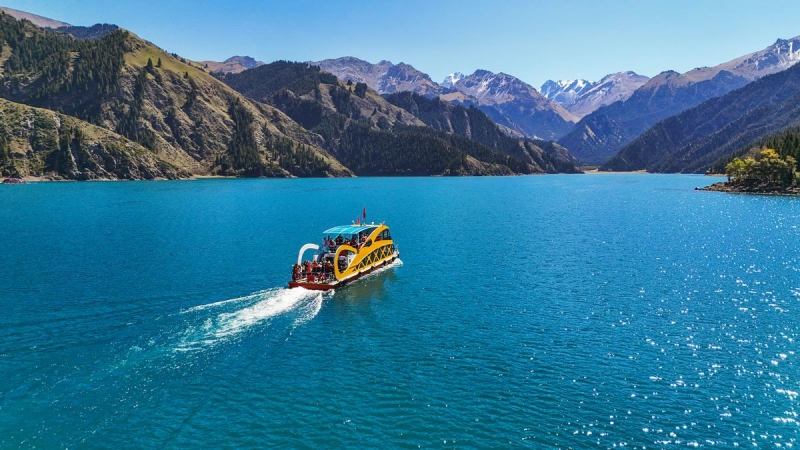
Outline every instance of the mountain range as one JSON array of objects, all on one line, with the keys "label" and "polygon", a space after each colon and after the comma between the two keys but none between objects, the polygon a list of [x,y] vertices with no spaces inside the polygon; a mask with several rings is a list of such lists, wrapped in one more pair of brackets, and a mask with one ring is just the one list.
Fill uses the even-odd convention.
[{"label": "mountain range", "polygon": [[650,78],[630,71],[609,74],[596,83],[581,79],[575,80],[545,81],[540,90],[545,97],[562,105],[578,119],[582,118],[603,106],[619,101],[627,100],[635,90],[646,83]]},{"label": "mountain range", "polygon": [[431,98],[437,97],[456,104],[476,106],[509,132],[528,137],[555,139],[586,164],[603,164],[630,142],[661,120],[736,89],[764,76],[784,70],[800,60],[800,41],[795,38],[786,40],[780,39],[769,47],[713,67],[697,68],[682,74],[666,70],[651,79],[629,71],[611,74],[596,82],[581,80],[546,81],[540,92],[512,75],[479,70],[470,75],[451,73],[438,85],[428,76],[404,62],[397,65],[387,61],[374,64],[352,57],[325,60],[318,63],[322,68],[346,80],[364,82],[381,94],[409,91]]},{"label": "mountain range", "polygon": [[[527,161],[469,137],[430,127],[407,111],[393,105],[362,83],[346,82],[322,71],[310,76],[308,64],[280,63],[259,66],[245,57],[228,62],[258,66],[237,74],[211,76],[207,63],[195,62],[165,51],[127,31],[113,26],[77,27],[74,34],[64,28],[46,29],[0,12],[0,33],[5,39],[0,49],[2,71],[0,94],[6,114],[0,122],[0,171],[3,175],[44,177],[53,179],[180,178],[195,175],[218,175],[258,177],[384,175],[478,175],[577,171],[573,162],[556,151],[546,152],[531,143],[508,138],[518,147],[541,153],[542,167],[531,156]],[[234,82],[242,75],[245,81],[254,74],[260,77],[256,93]],[[492,133],[506,137],[488,118]]]},{"label": "mountain range", "polygon": [[629,98],[602,107],[582,118],[570,132],[557,141],[568,149],[577,157],[588,164],[601,164],[616,154],[620,149],[660,121],[712,98],[720,96],[739,88],[758,78],[784,70],[800,60],[800,37],[787,40],[779,40],[767,48],[713,67],[697,68],[682,74],[672,71],[662,72],[635,90]]},{"label": "mountain range", "polygon": [[[170,170],[159,173],[138,171],[144,178],[212,174],[250,176],[291,176],[296,174],[281,165],[282,153],[308,152],[323,162],[329,176],[347,176],[353,173],[333,158],[320,146],[319,137],[305,130],[280,111],[270,106],[252,102],[205,72],[201,65],[172,55],[124,30],[117,30],[97,40],[78,39],[68,34],[42,29],[27,21],[18,21],[5,13],[0,17],[0,32],[7,38],[2,53],[3,81],[0,85],[0,97],[12,102],[53,111],[55,117],[59,114],[71,116],[79,120],[88,142],[82,149],[99,159],[100,148],[90,144],[96,126],[104,129],[119,142],[135,142],[130,160],[103,157],[105,168],[90,164],[76,167],[48,164],[62,146],[52,144],[69,137],[70,129],[56,126],[57,133],[47,132],[39,140],[41,130],[55,128],[41,121],[29,121],[30,146],[12,138],[7,158],[0,168],[4,174],[74,179],[117,178],[119,173],[137,173],[119,165],[140,165],[153,158]],[[4,128],[0,134],[11,136],[10,130]],[[290,143],[279,148],[277,141]],[[27,152],[31,146],[40,153]]]},{"label": "mountain range", "polygon": [[397,92],[407,91],[430,97],[434,97],[443,93],[443,88],[431,80],[430,76],[419,71],[412,66],[404,63],[397,64],[384,60],[375,64],[353,57],[344,57],[309,63],[318,66],[323,70],[330,73],[343,80],[364,83],[372,89],[381,94],[391,94]]},{"label": "mountain range", "polygon": [[660,122],[627,145],[615,156],[602,167],[606,170],[636,170],[645,169],[651,172],[679,172],[702,173],[717,160],[740,149],[763,137],[793,126],[800,125],[800,64],[786,70],[763,77],[737,90],[710,100]]},{"label": "mountain range", "polygon": [[469,75],[451,73],[439,84],[409,64],[384,61],[374,64],[350,56],[314,63],[264,63],[242,55],[220,62],[195,62],[167,52],[112,24],[81,27],[7,8],[0,11],[0,32],[5,38],[0,46],[0,97],[8,117],[25,118],[26,129],[14,121],[0,120],[0,171],[4,173],[77,179],[110,178],[170,178],[210,174],[245,176],[449,175],[575,172],[577,162],[602,165],[604,170],[631,170],[701,172],[721,158],[798,123],[793,73],[800,56],[800,38],[780,39],[767,48],[713,67],[696,68],[683,74],[667,70],[650,79],[630,71],[611,74],[596,82],[581,80],[546,81],[540,91],[512,75],[479,69]]},{"label": "mountain range", "polygon": [[238,73],[248,69],[252,69],[265,64],[263,61],[257,61],[253,58],[248,56],[233,56],[221,62],[209,61],[200,61],[209,72],[224,73]]},{"label": "mountain range", "polygon": [[555,139],[563,135],[571,129],[576,118],[559,104],[549,101],[534,88],[516,77],[503,73],[495,73],[485,70],[476,70],[472,75],[452,74],[441,84],[434,83],[428,75],[405,63],[395,64],[385,60],[375,64],[352,57],[344,57],[309,63],[316,65],[344,80],[364,83],[381,94],[390,94],[403,91],[408,91],[431,98],[439,96],[444,100],[467,106],[474,105],[483,111],[497,123],[528,137],[546,139]]},{"label": "mountain range", "polygon": [[575,171],[575,161],[568,152],[546,151],[530,141],[523,141],[507,136],[484,114],[475,108],[467,109],[435,98],[431,100],[408,91],[382,96],[364,83],[341,80],[316,66],[280,61],[237,74],[228,74],[219,78],[250,99],[275,106],[307,129],[322,136],[324,148],[359,175],[450,174],[500,174]]},{"label": "mountain range", "polygon": [[439,96],[444,100],[464,105],[474,105],[483,111],[496,122],[508,128],[519,132],[528,137],[551,140],[562,136],[572,128],[576,119],[572,114],[560,105],[545,98],[534,88],[520,79],[504,73],[495,73],[485,70],[476,70],[473,74],[461,77],[451,85],[453,92],[445,93]]}]

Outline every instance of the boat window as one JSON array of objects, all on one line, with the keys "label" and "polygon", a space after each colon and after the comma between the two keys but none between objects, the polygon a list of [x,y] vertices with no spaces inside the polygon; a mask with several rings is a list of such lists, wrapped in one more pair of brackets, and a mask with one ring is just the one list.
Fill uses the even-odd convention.
[{"label": "boat window", "polygon": [[366,247],[367,247],[371,246],[372,242],[372,240],[367,240],[364,245]]}]

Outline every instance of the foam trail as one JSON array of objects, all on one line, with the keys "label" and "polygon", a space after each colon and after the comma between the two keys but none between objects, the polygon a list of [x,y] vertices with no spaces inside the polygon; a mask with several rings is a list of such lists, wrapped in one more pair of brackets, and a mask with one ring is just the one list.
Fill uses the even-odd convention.
[{"label": "foam trail", "polygon": [[174,349],[178,351],[186,351],[195,350],[230,339],[248,330],[253,326],[294,310],[299,309],[301,313],[300,317],[293,322],[295,327],[312,319],[320,311],[322,304],[322,293],[318,291],[312,291],[300,288],[288,289],[284,287],[255,293],[247,296],[199,306],[188,309],[184,313],[194,312],[198,314],[210,308],[224,308],[229,310],[231,305],[241,306],[242,302],[248,305],[237,310],[213,313],[202,321],[201,325],[188,327],[180,344]]},{"label": "foam trail", "polygon": [[181,311],[181,313],[188,313],[207,309],[221,306],[232,303],[244,302],[258,298],[264,294],[270,292],[267,290],[263,290],[246,296],[215,302],[213,303],[195,306]]},{"label": "foam trail", "polygon": [[[245,296],[192,307],[182,311],[182,315],[190,316],[190,321],[197,325],[189,325],[175,351],[188,351],[201,349],[235,337],[256,325],[286,313],[294,312],[296,317],[292,322],[292,329],[311,321],[321,310],[324,297],[322,291],[313,291],[300,288],[289,289],[285,288],[276,288],[258,292]],[[363,280],[401,265],[402,261],[398,259],[392,263],[378,269],[363,278]],[[193,313],[201,317],[192,317]],[[204,319],[201,315],[207,315]]]},{"label": "foam trail", "polygon": [[237,334],[255,324],[268,319],[295,308],[301,301],[316,297],[321,297],[322,293],[299,288],[292,289],[282,289],[269,296],[264,300],[259,302],[252,306],[232,313],[224,313],[219,315],[219,327],[215,333],[217,338],[223,338],[235,334]]},{"label": "foam trail", "polygon": [[301,315],[294,320],[293,329],[308,322],[312,319],[318,314],[321,309],[323,301],[323,295],[319,295],[314,297],[311,302],[305,305],[301,306]]}]

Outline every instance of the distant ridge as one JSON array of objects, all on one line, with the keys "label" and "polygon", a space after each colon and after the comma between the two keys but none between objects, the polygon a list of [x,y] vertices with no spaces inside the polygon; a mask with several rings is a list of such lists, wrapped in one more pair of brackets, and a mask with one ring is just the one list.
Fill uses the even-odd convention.
[{"label": "distant ridge", "polygon": [[245,70],[252,69],[264,65],[265,63],[261,61],[257,61],[253,58],[249,56],[233,56],[222,62],[210,61],[201,61],[200,63],[206,65],[209,72],[224,73],[239,73]]},{"label": "distant ridge", "polygon": [[348,56],[334,59],[329,59],[308,63],[319,66],[324,71],[331,73],[341,80],[366,83],[369,87],[382,94],[390,94],[398,92],[411,92],[431,98],[442,94],[443,88],[433,81],[428,75],[405,63],[395,64],[386,60],[373,64],[355,57]]},{"label": "distant ridge", "polygon": [[766,48],[715,66],[696,68],[682,74],[672,71],[665,71],[659,74],[640,87],[626,101],[619,101],[599,109],[581,119],[572,131],[557,141],[585,163],[601,164],[607,161],[625,146],[658,122],[695,106],[707,100],[724,95],[762,77],[785,70],[800,61],[800,36],[788,40],[780,39]]},{"label": "distant ridge", "polygon": [[10,15],[18,20],[27,20],[40,27],[45,28],[54,28],[52,29],[71,26],[70,24],[22,11],[6,7],[0,7],[0,10]]},{"label": "distant ridge", "polygon": [[442,95],[441,99],[464,105],[476,105],[498,124],[521,133],[527,137],[548,140],[558,139],[572,129],[576,118],[561,105],[548,99],[539,93],[535,88],[516,77],[501,72],[497,74],[487,70],[476,70],[472,75],[448,78],[446,82],[454,80],[451,92]]},{"label": "distant ridge", "polygon": [[562,106],[545,98],[534,88],[516,77],[503,73],[494,73],[487,70],[477,70],[469,76],[459,73],[450,74],[441,84],[435,83],[428,75],[405,63],[397,64],[384,60],[376,64],[353,57],[342,57],[309,63],[315,65],[343,80],[366,83],[369,87],[384,95],[402,92],[411,92],[429,98],[439,97],[449,102],[466,106],[475,105],[487,114],[499,125],[527,137],[549,140],[560,138],[571,129],[576,118]]},{"label": "distant ridge", "polygon": [[695,107],[660,122],[626,146],[603,167],[608,170],[624,171],[645,169],[652,172],[676,172],[703,173],[717,160],[771,134],[789,127],[800,125],[800,64],[789,69],[762,78],[723,96],[711,99]]},{"label": "distant ridge", "polygon": [[579,119],[595,111],[601,107],[619,101],[627,100],[636,90],[648,81],[649,77],[643,76],[631,71],[609,74],[596,82],[590,82],[586,80],[561,80],[557,82],[549,80],[542,85],[541,92],[545,97],[562,105]]}]

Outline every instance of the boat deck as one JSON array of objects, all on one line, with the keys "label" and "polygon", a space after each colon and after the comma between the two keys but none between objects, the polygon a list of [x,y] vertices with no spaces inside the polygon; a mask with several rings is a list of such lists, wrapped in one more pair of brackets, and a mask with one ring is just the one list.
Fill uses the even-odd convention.
[{"label": "boat deck", "polygon": [[326,278],[320,281],[316,277],[310,282],[307,277],[303,277],[288,283],[290,288],[300,287],[311,290],[316,290],[325,291],[337,288],[371,273],[376,270],[393,262],[399,257],[398,253],[389,259],[359,272],[355,275],[345,279],[337,281],[335,278]]}]

